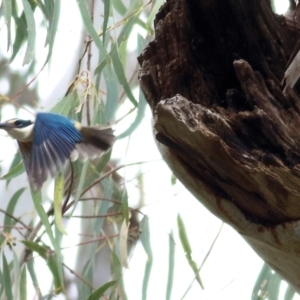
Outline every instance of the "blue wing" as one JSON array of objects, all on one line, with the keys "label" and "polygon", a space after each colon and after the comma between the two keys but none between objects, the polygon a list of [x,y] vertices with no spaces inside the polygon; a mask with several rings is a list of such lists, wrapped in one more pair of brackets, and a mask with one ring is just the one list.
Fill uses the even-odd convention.
[{"label": "blue wing", "polygon": [[30,159],[27,170],[29,178],[35,189],[39,189],[47,179],[49,173],[53,176],[63,167],[72,152],[78,143],[82,143],[82,135],[74,125],[74,123],[64,116],[48,113],[38,113],[36,117],[34,128],[34,134]]}]

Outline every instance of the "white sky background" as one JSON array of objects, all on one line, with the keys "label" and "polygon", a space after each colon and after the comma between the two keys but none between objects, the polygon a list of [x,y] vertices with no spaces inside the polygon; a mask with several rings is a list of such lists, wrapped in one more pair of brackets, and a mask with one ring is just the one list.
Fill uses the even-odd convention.
[{"label": "white sky background", "polygon": [[[171,187],[171,173],[165,163],[161,161],[136,167],[127,168],[120,173],[128,180],[127,186],[129,198],[134,200],[138,195],[138,191],[130,180],[135,177],[140,169],[144,175],[146,205],[142,211],[149,216],[151,227],[151,237],[154,261],[148,291],[148,299],[165,300],[168,265],[168,254],[169,234],[172,229],[175,236],[175,270],[172,299],[176,300],[182,297],[193,280],[194,276],[188,264],[178,238],[176,220],[178,212],[184,220],[193,251],[193,259],[200,265],[216,235],[221,225],[221,221],[208,212],[178,181],[175,186]],[[232,229],[228,226],[224,225],[222,232],[200,274],[205,287],[205,291],[201,290],[198,284],[194,283],[184,299],[188,300],[201,299],[218,300],[223,299],[238,300],[251,298],[252,289],[263,263],[262,261],[241,237]],[[65,15],[64,22],[60,23],[56,42],[59,46],[54,48],[52,63],[39,77],[39,90],[42,106],[48,108],[64,95],[60,94],[70,82],[73,75],[70,69],[73,63],[71,52],[78,51],[78,35],[82,35],[82,30],[78,20],[78,15],[75,0],[62,1],[62,14],[64,9],[70,11]],[[123,163],[152,160],[161,158],[152,136],[151,121],[151,114],[148,108],[146,116],[141,125],[130,139],[128,147],[128,139],[121,140],[115,145],[113,156],[122,158]],[[137,244],[129,263],[129,269],[124,271],[124,278],[130,300],[140,300],[145,265],[147,258],[140,244]],[[7,153],[1,150],[0,157],[3,161],[2,172],[4,175],[16,150],[16,143],[0,132],[0,145],[6,144]],[[7,119],[15,117],[15,110],[11,107],[6,106],[1,113]],[[65,251],[64,255],[68,259],[67,264],[71,265],[74,257],[74,249],[69,252]],[[277,0],[279,13],[286,10],[287,1]],[[120,132],[130,124],[131,120],[127,119],[118,126]],[[72,231],[68,230],[69,234],[67,242],[72,245],[73,238]],[[0,84],[0,92],[4,94],[4,84]],[[41,48],[37,53],[43,53],[43,43],[39,43]],[[27,113],[21,111],[20,116],[27,117]],[[43,40],[44,32],[38,32]],[[70,13],[71,6],[74,6],[74,12]],[[5,190],[3,181],[0,190]],[[8,194],[12,192],[12,188],[8,187]],[[22,64],[16,60],[16,67]],[[48,272],[42,261],[41,266]],[[26,180],[24,175],[23,182],[26,187]],[[4,209],[8,203],[4,201]],[[64,299],[60,295],[56,299]],[[45,291],[48,289],[46,280]]]}]

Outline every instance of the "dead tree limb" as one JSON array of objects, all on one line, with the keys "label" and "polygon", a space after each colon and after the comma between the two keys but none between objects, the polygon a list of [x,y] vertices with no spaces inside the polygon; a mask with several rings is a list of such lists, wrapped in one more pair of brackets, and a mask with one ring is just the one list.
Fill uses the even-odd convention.
[{"label": "dead tree limb", "polygon": [[139,57],[141,87],[153,111],[155,135],[162,155],[174,173],[193,194],[213,213],[236,229],[271,267],[300,292],[300,111],[299,84],[284,91],[281,84],[287,65],[300,34],[293,20],[293,11],[289,15],[289,19],[273,14],[268,0],[250,0],[246,1],[226,0],[201,1],[197,0],[168,0],[160,10],[155,21],[155,38]]}]

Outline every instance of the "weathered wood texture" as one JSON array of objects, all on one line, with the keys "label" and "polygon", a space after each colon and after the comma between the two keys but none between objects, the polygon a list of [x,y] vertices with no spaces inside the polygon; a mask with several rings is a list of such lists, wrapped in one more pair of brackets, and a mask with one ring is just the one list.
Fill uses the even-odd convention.
[{"label": "weathered wood texture", "polygon": [[155,21],[155,38],[138,58],[141,66],[140,83],[154,114],[154,129],[160,151],[174,173],[193,194],[216,215],[234,227],[269,265],[300,291],[300,113],[299,84],[293,90],[289,88],[283,93],[281,83],[288,61],[299,38],[299,31],[282,17],[273,14],[268,0],[237,1],[233,0],[168,0],[160,10]]}]

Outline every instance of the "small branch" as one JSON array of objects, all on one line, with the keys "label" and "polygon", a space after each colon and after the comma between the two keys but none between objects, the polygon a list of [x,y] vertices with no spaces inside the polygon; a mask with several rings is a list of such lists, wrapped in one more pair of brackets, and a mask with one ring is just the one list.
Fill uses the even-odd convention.
[{"label": "small branch", "polygon": [[95,288],[81,276],[72,269],[69,267],[64,263],[63,262],[63,266],[68,270],[77,278],[88,286],[93,290],[95,290]]},{"label": "small branch", "polygon": [[2,209],[0,209],[0,213],[1,212],[9,217],[18,223],[19,223],[27,229],[27,230],[31,231],[32,229],[32,228],[27,226],[24,222],[22,222],[19,218],[15,217],[11,214]]}]

